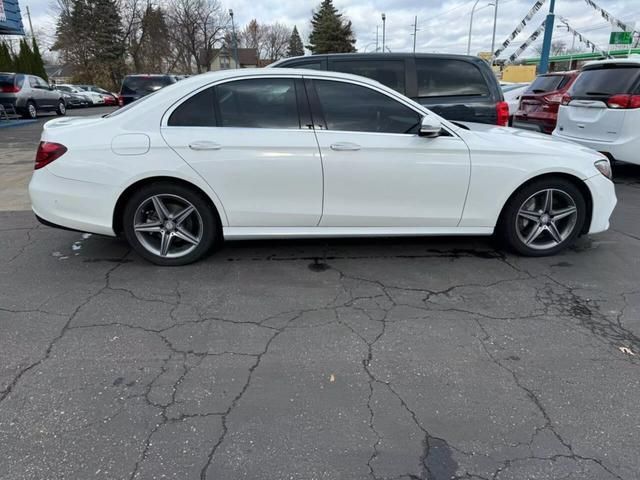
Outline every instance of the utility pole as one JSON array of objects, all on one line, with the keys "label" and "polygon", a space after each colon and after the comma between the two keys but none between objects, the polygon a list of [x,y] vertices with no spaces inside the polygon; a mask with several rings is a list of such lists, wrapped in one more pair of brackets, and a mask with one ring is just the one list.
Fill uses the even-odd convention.
[{"label": "utility pole", "polygon": [[414,38],[413,39],[413,52],[415,55],[416,48],[417,30],[418,32],[417,25],[417,16],[415,16],[414,19],[414,24],[412,25],[414,28],[413,34],[412,34]]},{"label": "utility pole", "polygon": [[549,13],[547,16],[544,32],[543,47],[538,70],[539,75],[547,73],[548,69],[550,52],[551,48],[555,17],[554,12],[555,4],[555,0],[550,0],[550,6]]},{"label": "utility pole", "polygon": [[383,25],[382,28],[382,50],[383,54],[385,50],[385,45],[386,37],[385,39],[386,33],[386,16],[383,12],[381,16]]},{"label": "utility pole", "polygon": [[376,25],[376,50],[375,48],[376,53],[378,52],[379,48],[379,44],[378,40],[379,36],[379,25]]},{"label": "utility pole", "polygon": [[234,53],[234,60],[236,65],[236,69],[240,68],[238,56],[238,51],[237,38],[235,30],[234,18],[234,14],[232,9],[229,9],[229,14],[231,18],[232,26],[233,47]]},{"label": "utility pole", "polygon": [[[29,6],[27,4],[26,9],[27,14],[30,30],[31,36],[33,42],[34,36],[33,28],[32,24]],[[0,0],[1,1],[3,0]]]},{"label": "utility pole", "polygon": [[[467,48],[467,55],[470,55],[471,43],[471,39],[473,23],[473,19],[476,7],[480,0],[476,0],[472,8],[469,27],[468,41]],[[493,48],[492,50],[492,56],[493,54]]]},{"label": "utility pole", "polygon": [[491,65],[493,65],[494,61],[495,44],[496,32],[497,22],[498,8],[499,0],[495,0],[494,20],[493,29],[492,39],[491,50]]}]

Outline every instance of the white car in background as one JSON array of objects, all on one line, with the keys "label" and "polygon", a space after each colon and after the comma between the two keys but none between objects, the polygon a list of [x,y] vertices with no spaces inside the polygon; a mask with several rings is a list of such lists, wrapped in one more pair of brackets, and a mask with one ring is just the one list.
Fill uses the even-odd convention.
[{"label": "white car in background", "polygon": [[75,93],[81,94],[87,97],[91,103],[91,105],[100,105],[105,103],[103,96],[97,93],[81,89],[74,85],[66,84],[61,84],[57,87],[64,87],[66,90],[71,89]]},{"label": "white car in background", "polygon": [[585,66],[562,101],[559,111],[557,125],[552,134],[557,137],[575,142],[603,153],[612,159],[640,165],[640,57],[625,59],[607,60],[592,62]]},{"label": "white car in background", "polygon": [[531,83],[509,83],[507,84],[501,84],[502,89],[504,98],[507,103],[509,108],[509,112],[510,124],[513,117],[519,106],[520,100],[521,95],[526,91],[530,84]]},{"label": "white car in background", "polygon": [[29,189],[33,211],[44,224],[112,236],[123,235],[141,256],[159,265],[182,265],[198,260],[224,239],[428,235],[491,235],[496,231],[518,253],[534,256],[554,254],[573,242],[578,235],[606,231],[616,200],[608,159],[595,151],[530,132],[474,123],[478,130],[448,122],[417,103],[375,81],[352,75],[332,72],[275,68],[227,70],[194,76],[164,88],[103,117],[76,117],[45,124]]}]

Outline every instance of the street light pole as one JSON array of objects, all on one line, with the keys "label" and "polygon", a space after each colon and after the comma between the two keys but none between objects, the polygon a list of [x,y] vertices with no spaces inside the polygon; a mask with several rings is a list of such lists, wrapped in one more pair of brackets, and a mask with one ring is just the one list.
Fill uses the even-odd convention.
[{"label": "street light pole", "polygon": [[551,0],[550,5],[549,14],[547,15],[545,27],[544,31],[543,48],[540,60],[538,71],[539,74],[543,74],[547,73],[548,69],[551,46],[554,26],[555,14],[554,16],[555,0]]},{"label": "street light pole", "polygon": [[378,43],[379,35],[379,25],[376,25],[376,50],[375,48],[376,54],[379,50],[379,41]]},{"label": "street light pole", "polygon": [[494,20],[492,37],[491,52],[491,65],[493,65],[494,59],[496,30],[497,24],[498,6],[499,0],[495,0]]},{"label": "street light pole", "polygon": [[382,51],[384,54],[385,49],[386,33],[386,16],[383,12],[381,16],[383,24],[382,31]]},{"label": "street light pole", "polygon": [[467,55],[470,55],[471,41],[472,29],[473,23],[473,19],[476,7],[480,0],[476,0],[472,8],[470,22],[469,27],[468,40],[467,51]]},{"label": "street light pole", "polygon": [[229,9],[229,14],[231,18],[232,28],[233,47],[234,55],[234,59],[236,67],[235,66],[236,69],[240,68],[238,56],[237,35],[236,37],[234,18],[234,14],[232,9]]}]

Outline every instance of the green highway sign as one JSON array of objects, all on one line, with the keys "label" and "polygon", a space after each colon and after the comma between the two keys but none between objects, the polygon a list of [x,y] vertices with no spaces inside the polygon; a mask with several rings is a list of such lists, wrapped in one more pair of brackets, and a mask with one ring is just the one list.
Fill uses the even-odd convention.
[{"label": "green highway sign", "polygon": [[631,44],[633,40],[632,32],[611,32],[609,44],[614,45]]}]

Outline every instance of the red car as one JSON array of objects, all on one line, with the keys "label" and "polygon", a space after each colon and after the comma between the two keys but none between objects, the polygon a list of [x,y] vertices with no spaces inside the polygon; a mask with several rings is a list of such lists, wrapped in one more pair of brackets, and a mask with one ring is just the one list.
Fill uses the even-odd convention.
[{"label": "red car", "polygon": [[117,106],[118,104],[118,100],[114,95],[109,93],[110,94],[103,94],[103,97],[105,101],[105,106]]},{"label": "red car", "polygon": [[513,127],[551,134],[556,125],[559,107],[563,96],[569,89],[578,75],[579,71],[570,71],[566,72],[554,72],[538,76],[521,96],[519,107],[514,116]]}]

